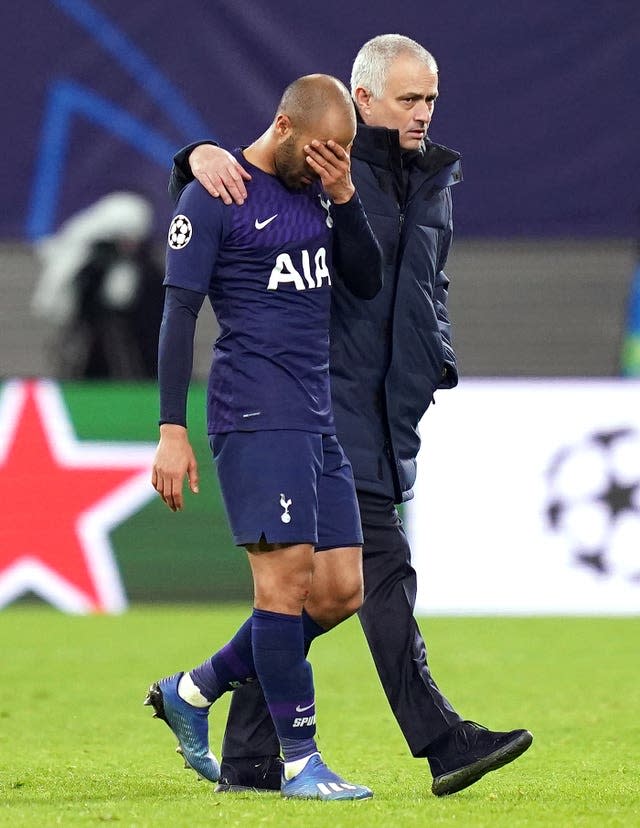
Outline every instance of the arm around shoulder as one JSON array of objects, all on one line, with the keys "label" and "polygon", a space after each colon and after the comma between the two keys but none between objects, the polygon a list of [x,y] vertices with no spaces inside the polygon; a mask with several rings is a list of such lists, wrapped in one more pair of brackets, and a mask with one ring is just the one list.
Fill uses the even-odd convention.
[{"label": "arm around shoulder", "polygon": [[174,201],[178,198],[182,189],[195,178],[213,198],[221,198],[225,204],[237,203],[242,205],[247,196],[244,180],[249,181],[252,177],[242,166],[233,154],[211,141],[193,143],[182,149],[175,155],[169,183],[169,191]]},{"label": "arm around shoulder", "polygon": [[168,192],[173,202],[176,202],[182,191],[187,184],[194,180],[194,176],[189,161],[192,151],[198,147],[204,145],[208,145],[217,146],[216,142],[211,140],[205,140],[192,143],[180,149],[173,157],[173,164],[168,185]]}]

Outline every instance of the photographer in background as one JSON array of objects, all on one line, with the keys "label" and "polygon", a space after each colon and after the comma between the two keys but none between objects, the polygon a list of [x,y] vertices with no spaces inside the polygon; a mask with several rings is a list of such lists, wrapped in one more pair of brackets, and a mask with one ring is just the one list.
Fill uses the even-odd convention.
[{"label": "photographer in background", "polygon": [[67,220],[55,235],[43,239],[38,245],[38,254],[43,266],[32,300],[32,312],[57,327],[51,347],[52,373],[64,379],[143,379],[156,377],[157,345],[163,303],[162,270],[152,254],[150,240],[153,218],[152,206],[142,196],[129,192],[113,192]]}]

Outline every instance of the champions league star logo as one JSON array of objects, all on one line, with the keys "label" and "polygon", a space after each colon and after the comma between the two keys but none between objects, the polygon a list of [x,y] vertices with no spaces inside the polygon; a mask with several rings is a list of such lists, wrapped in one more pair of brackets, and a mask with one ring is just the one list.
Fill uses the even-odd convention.
[{"label": "champions league star logo", "polygon": [[553,458],[547,472],[548,488],[546,515],[550,527],[564,539],[575,563],[588,569],[597,576],[614,578],[640,585],[640,432],[630,428],[620,429],[590,434],[579,442],[559,450]]},{"label": "champions league star logo", "polygon": [[172,221],[169,229],[168,238],[168,243],[171,248],[175,250],[179,250],[185,247],[189,242],[192,236],[192,226],[188,218],[183,215],[178,215]]}]

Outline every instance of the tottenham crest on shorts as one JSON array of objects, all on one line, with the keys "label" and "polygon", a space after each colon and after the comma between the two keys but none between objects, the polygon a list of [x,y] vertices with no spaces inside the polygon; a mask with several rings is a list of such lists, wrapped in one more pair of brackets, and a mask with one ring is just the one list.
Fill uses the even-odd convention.
[{"label": "tottenham crest on shorts", "polygon": [[168,244],[172,249],[179,250],[185,247],[189,242],[192,236],[192,226],[188,218],[183,215],[176,215],[172,221],[169,229],[168,238]]},{"label": "tottenham crest on shorts", "polygon": [[280,493],[280,505],[284,510],[281,516],[281,520],[284,524],[291,522],[292,517],[289,512],[289,508],[292,504],[292,499],[286,499],[284,493]]}]

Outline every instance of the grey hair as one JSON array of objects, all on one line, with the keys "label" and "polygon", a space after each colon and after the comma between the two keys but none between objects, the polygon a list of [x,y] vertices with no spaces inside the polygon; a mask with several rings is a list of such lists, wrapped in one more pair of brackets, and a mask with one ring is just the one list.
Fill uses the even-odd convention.
[{"label": "grey hair", "polygon": [[386,84],[389,67],[396,58],[403,54],[410,54],[422,62],[433,72],[438,73],[437,62],[431,53],[414,40],[399,34],[385,34],[374,37],[363,45],[356,56],[353,64],[351,76],[351,94],[355,99],[355,92],[358,87],[362,87],[370,91],[375,98],[383,97]]}]

